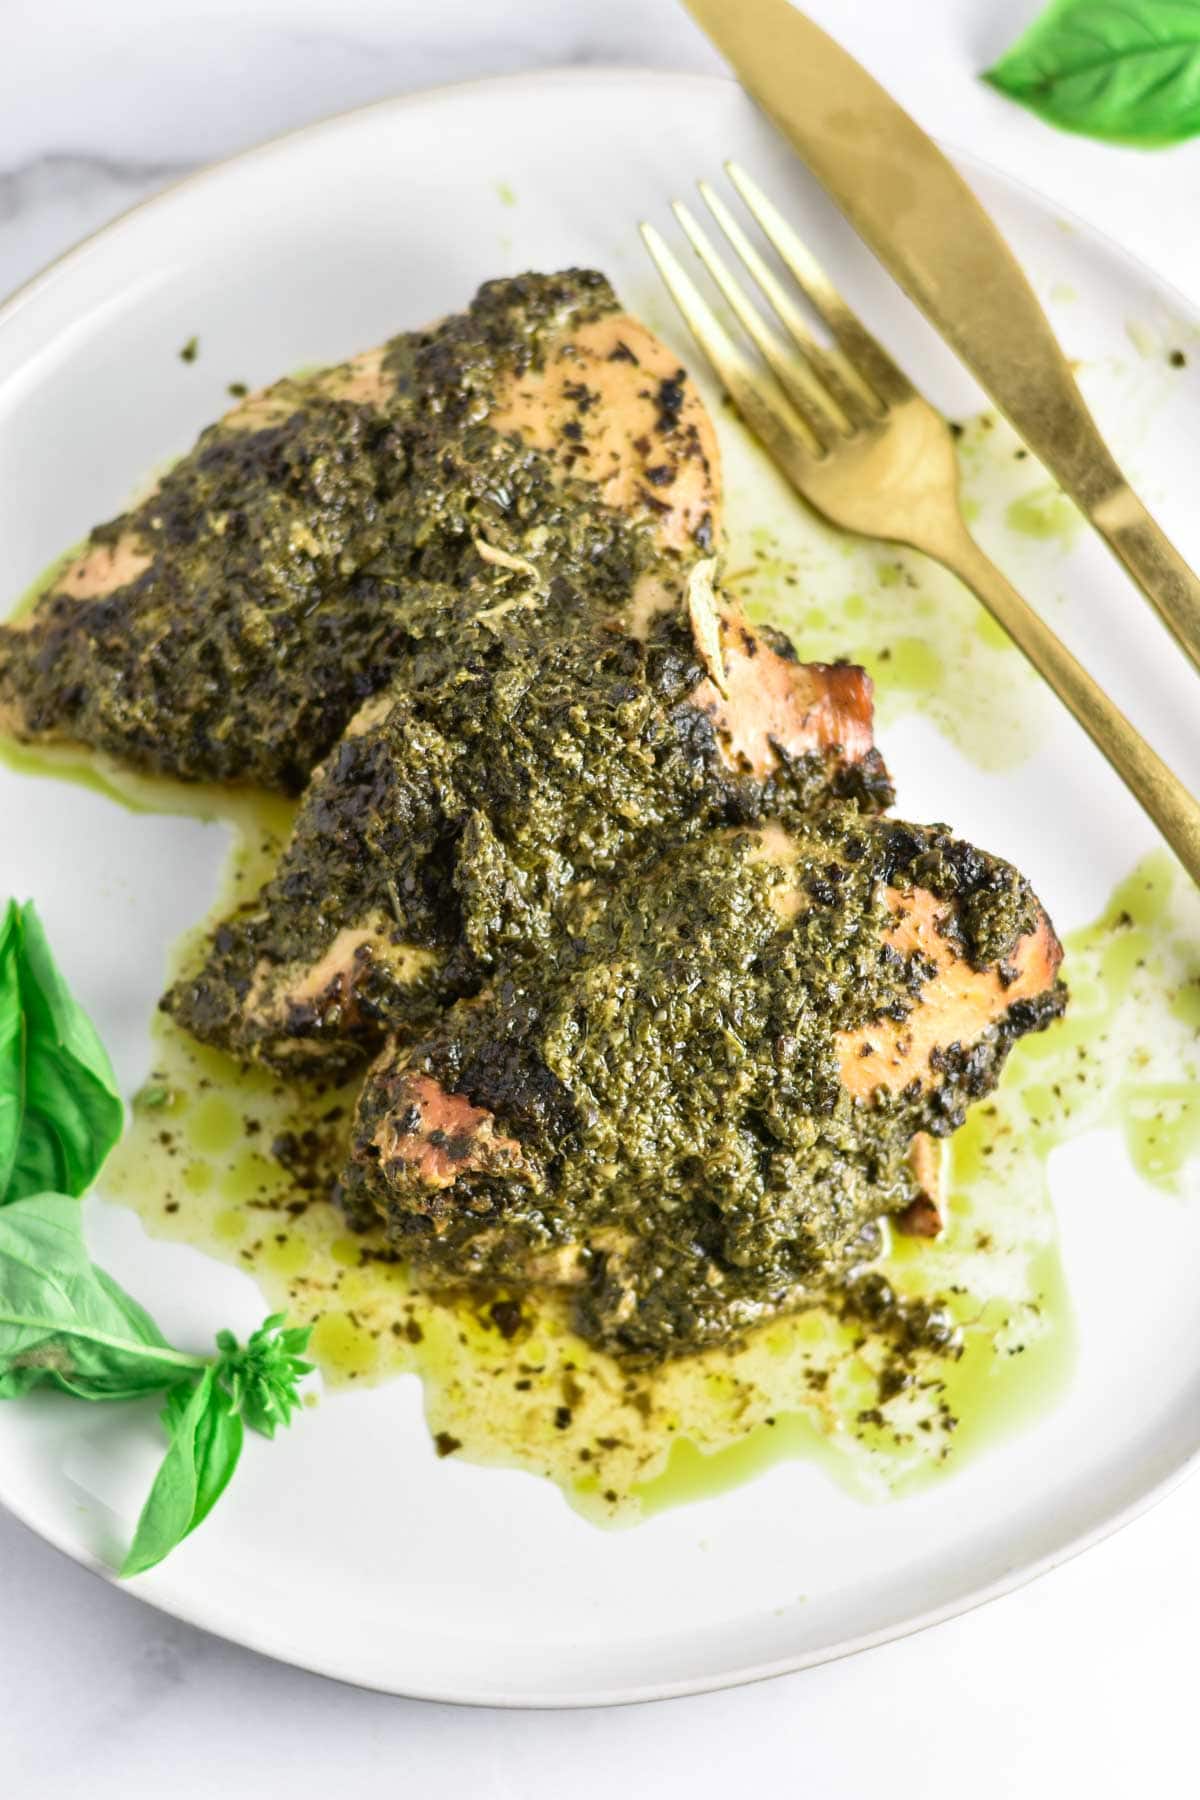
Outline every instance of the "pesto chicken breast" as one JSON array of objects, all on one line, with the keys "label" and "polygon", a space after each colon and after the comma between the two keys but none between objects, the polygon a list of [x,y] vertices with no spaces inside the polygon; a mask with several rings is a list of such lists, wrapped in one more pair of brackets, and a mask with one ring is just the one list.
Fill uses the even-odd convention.
[{"label": "pesto chicken breast", "polygon": [[574,1324],[588,1340],[624,1355],[652,1358],[697,1350],[842,1282],[879,1252],[878,1219],[907,1213],[921,1192],[913,1140],[954,1131],[969,1104],[993,1089],[1011,1044],[1061,1012],[1060,945],[1027,883],[1009,866],[938,828],[898,825],[835,803],[796,830],[777,824],[711,831],[671,850],[616,888],[604,909],[550,959],[527,962],[439,1016],[424,1035],[400,1037],[376,1059],[362,1091],[344,1196],[353,1215],[384,1220],[391,1240],[442,1279],[562,1285],[572,1293]]},{"label": "pesto chicken breast", "polygon": [[173,988],[164,1004],[195,1036],[291,1074],[343,1072],[393,1033],[531,955],[553,960],[622,881],[667,846],[725,826],[779,816],[800,820],[832,798],[851,796],[868,811],[887,803],[892,793],[871,736],[871,685],[861,668],[802,664],[782,636],[752,630],[731,610],[711,614],[722,638],[715,679],[696,640],[696,606],[709,604],[707,564],[699,564],[689,613],[658,615],[644,637],[594,624],[588,600],[555,574],[548,583],[498,570],[494,594],[474,596],[472,616],[443,611],[438,642],[454,650],[445,672],[433,675],[436,653],[424,649],[386,691],[365,706],[311,782],[277,872],[255,900],[217,928],[200,968]]},{"label": "pesto chicken breast", "polygon": [[73,740],[153,772],[299,791],[365,699],[385,686],[419,639],[431,605],[453,600],[489,568],[513,569],[532,557],[585,589],[596,615],[639,626],[679,601],[682,571],[714,544],[720,525],[720,469],[715,436],[697,392],[671,352],[620,307],[602,275],[574,270],[488,282],[467,310],[308,378],[288,378],[242,400],[128,512],[94,529],[82,554],[54,580],[29,614],[0,630],[0,731],[24,740]]}]

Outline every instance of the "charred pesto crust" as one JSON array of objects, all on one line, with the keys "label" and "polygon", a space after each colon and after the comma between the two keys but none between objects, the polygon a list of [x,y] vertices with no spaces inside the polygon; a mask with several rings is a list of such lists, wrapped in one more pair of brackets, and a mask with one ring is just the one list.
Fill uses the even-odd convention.
[{"label": "charred pesto crust", "polygon": [[[418,637],[376,720],[344,736],[313,781],[276,874],[252,904],[218,928],[201,969],[171,989],[163,1004],[197,1037],[290,1071],[349,1069],[389,1031],[406,1030],[435,1004],[474,992],[497,971],[532,957],[552,958],[609,890],[669,846],[721,828],[776,818],[801,824],[814,808],[850,794],[867,811],[891,798],[886,773],[875,755],[846,770],[833,754],[815,752],[786,761],[767,780],[739,773],[722,759],[711,722],[690,700],[705,672],[684,623],[663,619],[646,643],[592,623],[588,599],[557,575],[539,605],[483,621],[443,589],[431,596],[428,636]],[[389,940],[432,953],[421,981],[396,981],[383,956],[365,957],[356,972],[353,1018],[338,997],[263,1019],[246,1000],[264,966],[316,966],[344,926],[385,919]]]},{"label": "charred pesto crust", "polygon": [[131,535],[152,562],[135,580],[99,599],[50,592],[39,604],[31,629],[0,629],[0,708],[18,718],[22,735],[71,738],[143,768],[191,780],[241,781],[297,793],[364,699],[384,687],[407,658],[427,616],[430,589],[460,595],[486,574],[478,543],[521,556],[536,528],[539,567],[585,587],[596,617],[624,606],[638,576],[663,559],[645,522],[604,504],[594,484],[556,470],[550,456],[487,424],[489,402],[503,376],[537,366],[549,334],[618,310],[604,276],[573,270],[487,283],[468,310],[433,329],[392,339],[383,360],[396,389],[379,405],[335,397],[313,379],[284,381],[270,391],[270,421],[254,429],[221,421],[208,429],[144,502],[91,533],[92,549]]},{"label": "charred pesto crust", "polygon": [[[360,1218],[382,1211],[394,1243],[446,1277],[521,1281],[567,1244],[580,1252],[574,1318],[584,1336],[620,1353],[652,1358],[697,1349],[845,1278],[877,1251],[876,1219],[906,1207],[915,1193],[908,1155],[916,1131],[944,1135],[961,1123],[967,1103],[993,1088],[1013,1040],[1058,1016],[1065,999],[1061,985],[1015,1006],[969,1046],[952,1046],[933,1060],[931,1079],[865,1100],[850,1096],[838,1075],[837,1034],[911,1013],[930,971],[889,944],[885,889],[918,867],[945,898],[948,924],[980,967],[1005,957],[1031,922],[1029,887],[1012,868],[933,829],[875,821],[836,803],[807,818],[797,862],[784,870],[754,856],[750,832],[707,833],[658,858],[619,886],[587,928],[535,961],[507,970],[480,999],[458,1003],[413,1044],[380,1062],[363,1091],[345,1202]],[[472,1170],[467,1159],[454,1186],[430,1191],[386,1165],[380,1130],[414,1070],[494,1116],[496,1132],[520,1144],[524,1166],[517,1174]],[[782,923],[772,901],[783,885],[803,895],[796,917]]]}]

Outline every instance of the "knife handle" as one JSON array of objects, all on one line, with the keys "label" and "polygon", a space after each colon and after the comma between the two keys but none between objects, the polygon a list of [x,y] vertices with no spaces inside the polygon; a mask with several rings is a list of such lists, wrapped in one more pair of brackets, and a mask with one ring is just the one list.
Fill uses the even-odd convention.
[{"label": "knife handle", "polygon": [[1200,579],[1175,549],[1136,494],[1123,481],[1096,503],[1083,506],[1087,515],[1140,587],[1192,662],[1200,669]]},{"label": "knife handle", "polygon": [[964,529],[928,547],[928,552],[963,580],[1073,714],[1165,838],[1193,880],[1200,884],[1200,805],[1054,633],[1029,606]]}]

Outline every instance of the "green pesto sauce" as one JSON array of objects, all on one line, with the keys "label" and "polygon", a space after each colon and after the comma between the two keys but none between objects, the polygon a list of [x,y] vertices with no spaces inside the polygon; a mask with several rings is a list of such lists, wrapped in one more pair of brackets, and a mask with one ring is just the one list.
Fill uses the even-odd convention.
[{"label": "green pesto sauce", "polygon": [[[800,1292],[838,1290],[838,1303],[883,1323],[874,1285],[861,1290],[853,1271],[878,1253],[876,1218],[903,1210],[917,1195],[907,1158],[917,1132],[945,1135],[974,1096],[991,1090],[1015,1032],[1039,1027],[1061,1010],[1062,995],[1048,992],[1014,1023],[997,1025],[965,1058],[946,1053],[929,1079],[864,1106],[841,1081],[836,1033],[907,1015],[927,968],[880,949],[892,918],[883,885],[913,883],[953,900],[964,953],[977,966],[999,966],[1032,921],[1032,897],[1015,871],[932,830],[871,818],[831,803],[770,855],[755,832],[710,832],[630,874],[595,919],[529,962],[508,964],[494,989],[442,1013],[367,1076],[346,1196],[358,1215],[359,1182],[365,1183],[368,1219],[383,1210],[396,1248],[450,1274],[519,1281],[548,1254],[586,1250],[592,1259],[570,1319],[588,1342],[639,1358],[688,1353],[796,1305]],[[431,1228],[428,1189],[407,1160],[389,1161],[387,1125],[411,1107],[414,1072],[464,1092],[518,1132],[522,1164],[459,1177],[471,1195]],[[929,1320],[912,1310],[891,1322],[904,1343],[941,1342],[952,1328],[938,1309]],[[798,911],[782,925],[777,903]]]},{"label": "green pesto sauce", "polygon": [[[605,278],[580,271],[486,284],[466,313],[389,341],[374,398],[357,398],[351,370],[334,369],[307,380],[288,377],[217,422],[126,512],[91,531],[90,547],[138,558],[121,588],[93,599],[46,591],[35,630],[5,637],[0,658],[0,702],[19,705],[28,734],[70,737],[149,770],[189,780],[239,781],[296,793],[360,707],[430,634],[430,602],[484,610],[495,600],[495,556],[536,560],[543,582],[577,583],[606,617],[627,604],[639,575],[663,564],[649,521],[609,506],[595,483],[561,473],[549,454],[530,450],[485,423],[489,400],[508,377],[533,365],[568,318],[586,322],[616,308]],[[656,437],[666,444],[677,414],[665,411]]]},{"label": "green pesto sauce", "polygon": [[[418,674],[407,694],[397,685],[377,717],[346,738],[304,799],[292,841],[254,913],[226,925],[198,970],[172,990],[171,1009],[196,1036],[295,1072],[305,1063],[358,1062],[382,1040],[379,1018],[424,1021],[432,1004],[473,992],[499,968],[533,955],[550,958],[561,945],[564,912],[590,909],[595,885],[638,860],[727,820],[801,815],[818,803],[834,779],[821,758],[805,759],[767,786],[726,771],[713,753],[710,733],[679,731],[677,711],[702,675],[688,632],[671,626],[651,648],[594,624],[582,608],[549,598],[509,622],[506,639],[466,620],[411,659]],[[262,958],[312,967],[327,950],[337,928],[384,917],[407,949],[419,951],[419,975],[406,957],[380,958],[358,990],[365,1003],[356,1032],[325,1032],[321,1015],[245,1009],[242,998]],[[587,779],[564,780],[564,771],[586,772]]]},{"label": "green pesto sauce", "polygon": [[[175,782],[161,776],[144,774],[105,754],[68,743],[31,746],[0,736],[0,763],[19,775],[65,781],[99,794],[135,813],[185,815],[207,820],[226,819],[247,830],[251,820],[266,820],[280,828],[294,816],[294,804],[287,799],[215,784]],[[30,613],[42,596],[87,547],[81,542],[63,552],[35,577],[7,615],[13,621]]]}]

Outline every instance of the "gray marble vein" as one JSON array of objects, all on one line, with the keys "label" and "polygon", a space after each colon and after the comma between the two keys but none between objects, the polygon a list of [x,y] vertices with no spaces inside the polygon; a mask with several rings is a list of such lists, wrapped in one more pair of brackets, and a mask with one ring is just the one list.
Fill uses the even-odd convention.
[{"label": "gray marble vein", "polygon": [[132,159],[102,154],[50,149],[0,171],[0,293],[9,292],[54,257],[128,207],[186,172],[188,164],[165,159]]},{"label": "gray marble vein", "polygon": [[32,209],[59,199],[73,199],[100,183],[141,191],[161,185],[186,171],[188,164],[168,161],[140,161],[120,159],[100,154],[49,150],[14,167],[0,169],[0,226],[19,220]]}]

